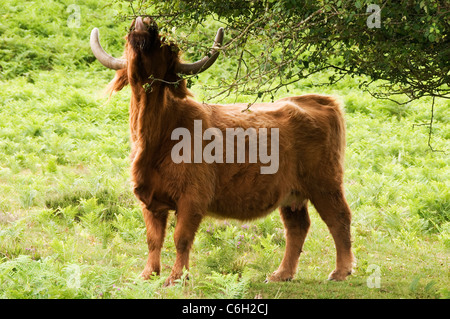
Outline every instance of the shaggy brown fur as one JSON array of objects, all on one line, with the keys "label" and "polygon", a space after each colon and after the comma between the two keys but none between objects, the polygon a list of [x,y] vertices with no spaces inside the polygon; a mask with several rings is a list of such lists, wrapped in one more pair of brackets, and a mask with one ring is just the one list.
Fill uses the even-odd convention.
[{"label": "shaggy brown fur", "polygon": [[[153,273],[160,274],[160,254],[164,239],[167,220],[169,210],[176,210],[177,220],[174,236],[177,254],[175,264],[165,284],[170,285],[182,275],[183,269],[189,267],[189,253],[196,232],[203,218],[209,214],[217,217],[250,220],[265,216],[278,207],[285,227],[286,235],[286,251],[280,266],[270,277],[271,281],[291,280],[296,272],[298,259],[309,228],[308,201],[311,201],[327,225],[334,239],[337,253],[336,268],[330,275],[329,279],[342,280],[352,272],[351,236],[350,232],[351,212],[344,196],[343,181],[343,167],[345,140],[345,124],[338,101],[330,96],[311,94],[285,98],[272,103],[261,103],[252,105],[251,112],[240,112],[248,106],[243,104],[225,105],[209,105],[196,102],[191,98],[185,82],[174,71],[176,65],[180,62],[177,48],[173,45],[165,43],[155,31],[150,29],[146,31],[131,31],[127,37],[125,56],[128,62],[127,68],[118,71],[109,89],[116,92],[129,83],[132,91],[130,110],[130,125],[132,148],[131,173],[135,194],[142,204],[147,233],[149,257],[142,275],[146,279]],[[179,142],[171,140],[171,133],[176,128],[183,127],[193,131],[194,120],[202,120],[203,130],[212,127],[219,128],[225,135],[225,128],[279,128],[279,169],[277,173],[264,175],[260,173],[261,163],[185,163],[175,164],[170,157],[172,147]]]}]

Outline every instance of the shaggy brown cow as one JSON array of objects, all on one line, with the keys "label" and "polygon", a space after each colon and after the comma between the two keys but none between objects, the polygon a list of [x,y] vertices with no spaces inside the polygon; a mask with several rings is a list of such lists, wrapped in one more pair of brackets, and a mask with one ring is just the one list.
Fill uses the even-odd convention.
[{"label": "shaggy brown cow", "polygon": [[[130,125],[132,149],[131,162],[131,175],[135,194],[142,204],[144,218],[146,226],[149,255],[142,276],[147,279],[152,273],[160,274],[160,258],[169,210],[176,210],[177,221],[174,234],[176,250],[176,261],[165,285],[170,285],[181,276],[184,268],[188,269],[189,253],[197,230],[205,215],[242,220],[250,220],[265,216],[278,207],[285,227],[286,249],[281,265],[268,279],[272,281],[290,280],[295,275],[299,258],[310,224],[308,205],[309,199],[329,228],[335,242],[336,252],[336,267],[328,279],[343,280],[352,272],[353,255],[351,251],[351,212],[344,196],[343,179],[343,166],[345,142],[345,124],[338,101],[330,96],[311,94],[285,98],[272,103],[260,103],[252,105],[251,112],[242,112],[247,104],[221,105],[209,105],[193,101],[184,81],[178,74],[195,74],[205,70],[213,64],[219,53],[217,47],[222,42],[223,30],[219,29],[213,49],[210,55],[192,64],[187,64],[180,61],[177,47],[161,38],[155,23],[148,18],[139,17],[133,23],[127,38],[124,59],[116,59],[107,54],[99,44],[98,29],[93,29],[91,36],[91,48],[101,64],[118,71],[109,88],[111,92],[122,89],[127,84],[131,85]],[[227,128],[279,129],[278,170],[272,174],[261,174],[262,162],[229,163],[197,161],[175,163],[170,154],[178,141],[172,139],[172,132],[178,128],[184,128],[194,134],[194,120],[201,120],[203,133],[207,128],[216,128],[225,134]],[[272,134],[267,135],[267,144],[273,142]],[[245,149],[249,150],[247,135]]]}]

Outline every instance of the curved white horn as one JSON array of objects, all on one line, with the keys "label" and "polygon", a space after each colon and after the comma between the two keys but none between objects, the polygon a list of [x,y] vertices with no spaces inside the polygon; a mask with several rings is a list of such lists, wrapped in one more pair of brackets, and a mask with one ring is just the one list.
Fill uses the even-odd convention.
[{"label": "curved white horn", "polygon": [[102,65],[103,64],[105,67],[116,70],[126,68],[127,64],[127,60],[115,58],[108,54],[104,50],[100,44],[99,39],[99,32],[98,28],[94,28],[91,33],[90,40],[90,44],[92,52]]},{"label": "curved white horn", "polygon": [[196,62],[192,63],[181,63],[177,66],[175,71],[180,74],[191,75],[200,73],[204,71],[210,67],[216,60],[220,53],[217,49],[222,45],[224,34],[224,30],[222,27],[218,29],[214,42],[214,44],[208,56],[203,57],[202,59]]}]

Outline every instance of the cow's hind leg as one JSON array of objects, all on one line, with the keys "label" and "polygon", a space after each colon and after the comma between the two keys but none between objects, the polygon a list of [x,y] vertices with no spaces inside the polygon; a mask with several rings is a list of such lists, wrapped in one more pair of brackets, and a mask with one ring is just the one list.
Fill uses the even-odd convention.
[{"label": "cow's hind leg", "polygon": [[170,275],[165,282],[164,286],[169,286],[174,284],[176,280],[180,279],[182,277],[184,267],[187,271],[189,268],[189,253],[195,237],[195,234],[201,222],[203,215],[197,210],[187,205],[186,206],[180,205],[177,211],[177,220],[174,235],[174,239],[176,250],[176,259]]},{"label": "cow's hind leg", "polygon": [[299,257],[310,226],[310,220],[307,207],[307,201],[305,200],[300,207],[290,206],[284,206],[279,209],[282,220],[285,228],[286,246],[284,257],[277,271],[276,271],[269,277],[269,281],[284,281],[292,279],[296,272]]},{"label": "cow's hind leg", "polygon": [[166,225],[167,223],[168,211],[151,211],[143,204],[143,215],[146,227],[147,235],[147,241],[149,253],[147,263],[141,275],[144,279],[148,279],[152,274],[160,275],[160,261],[161,249],[163,245],[165,234]]},{"label": "cow's hind leg", "polygon": [[343,280],[352,273],[352,270],[354,259],[351,249],[351,235],[350,231],[351,219],[351,212],[347,202],[344,196],[343,190],[340,187],[334,190],[330,189],[313,192],[311,200],[316,209],[321,217],[327,225],[335,243],[336,251],[336,268],[329,276],[329,280],[334,280],[338,281]]}]

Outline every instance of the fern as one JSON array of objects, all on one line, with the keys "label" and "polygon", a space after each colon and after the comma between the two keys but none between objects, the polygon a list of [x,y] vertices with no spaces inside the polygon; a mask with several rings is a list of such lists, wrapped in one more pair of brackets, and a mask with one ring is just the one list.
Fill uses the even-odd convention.
[{"label": "fern", "polygon": [[223,275],[213,271],[212,275],[206,277],[206,280],[201,282],[201,287],[204,291],[210,298],[225,299],[232,299],[243,298],[248,287],[248,278],[243,278],[239,279],[239,274],[227,274]]}]

